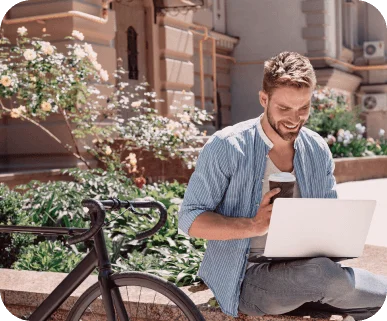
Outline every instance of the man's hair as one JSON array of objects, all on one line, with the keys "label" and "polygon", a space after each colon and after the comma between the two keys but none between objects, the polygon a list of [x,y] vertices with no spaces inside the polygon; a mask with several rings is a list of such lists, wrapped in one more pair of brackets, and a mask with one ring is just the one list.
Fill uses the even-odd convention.
[{"label": "man's hair", "polygon": [[265,61],[264,66],[263,89],[270,97],[274,89],[281,87],[310,88],[314,89],[316,85],[316,78],[314,70],[308,58],[296,52],[282,52],[280,54]]}]

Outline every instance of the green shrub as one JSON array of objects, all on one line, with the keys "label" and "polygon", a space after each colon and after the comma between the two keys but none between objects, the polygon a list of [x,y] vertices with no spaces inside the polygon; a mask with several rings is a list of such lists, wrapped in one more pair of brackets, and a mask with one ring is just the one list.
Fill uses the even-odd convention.
[{"label": "green shrub", "polygon": [[360,123],[360,111],[358,107],[350,110],[348,101],[345,96],[332,89],[326,88],[319,88],[313,92],[310,116],[306,126],[307,127],[325,137],[329,135],[334,135],[341,129],[353,132],[356,130],[356,124]]},{"label": "green shrub", "polygon": [[[0,196],[4,198],[0,203],[0,225],[22,225],[27,223],[28,219],[22,205],[22,196],[18,193],[9,189],[4,183],[0,183]],[[33,236],[27,235],[13,234],[15,235],[10,234],[0,233],[0,268],[10,268],[17,258],[21,248],[33,240]]]},{"label": "green shrub", "polygon": [[[166,182],[147,185],[140,189],[121,171],[86,170],[72,169],[64,171],[74,178],[73,182],[61,181],[44,183],[37,181],[33,181],[28,184],[16,187],[15,191],[22,191],[24,194],[14,193],[19,198],[18,205],[24,209],[25,216],[23,225],[48,226],[79,227],[83,228],[89,226],[89,217],[85,213],[80,202],[85,198],[104,199],[115,197],[125,200],[132,200],[139,197],[150,196],[164,204],[168,210],[168,218],[164,227],[156,234],[147,239],[139,241],[133,239],[141,231],[148,230],[154,226],[159,217],[157,210],[139,210],[151,215],[151,220],[144,216],[138,216],[125,209],[117,211],[107,211],[105,233],[108,251],[115,269],[119,271],[126,270],[145,271],[161,276],[180,285],[186,285],[200,280],[196,275],[206,247],[206,241],[198,239],[191,239],[184,235],[178,234],[178,211],[187,185],[176,182]],[[88,247],[83,244],[70,248],[63,245],[63,236],[50,238],[55,243],[47,243],[41,236],[28,246],[24,245],[23,250],[13,268],[41,271],[69,272],[87,251]],[[18,213],[15,207],[10,205],[9,212]],[[63,267],[59,267],[59,259],[63,257]],[[45,259],[46,255],[50,260]]]},{"label": "green shrub", "polygon": [[80,262],[84,255],[79,253],[75,253],[72,249],[67,248],[62,242],[58,241],[52,242],[46,240],[35,245],[30,245],[22,249],[18,260],[14,263],[13,268],[20,270],[48,271],[55,272],[63,272],[68,273]]}]

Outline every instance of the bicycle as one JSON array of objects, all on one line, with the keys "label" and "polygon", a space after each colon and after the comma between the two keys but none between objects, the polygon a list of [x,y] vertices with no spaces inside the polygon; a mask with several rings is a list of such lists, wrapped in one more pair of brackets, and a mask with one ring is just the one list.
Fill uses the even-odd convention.
[{"label": "bicycle", "polygon": [[[0,226],[0,233],[27,233],[45,235],[67,235],[71,236],[66,242],[71,245],[93,239],[95,244],[92,249],[83,259],[36,309],[29,317],[29,321],[41,321],[48,320],[52,315],[80,284],[92,273],[95,268],[99,269],[98,281],[82,294],[71,309],[67,317],[67,321],[91,320],[124,321],[181,320],[196,321],[206,321],[199,310],[188,296],[180,289],[172,283],[159,277],[143,272],[114,273],[111,268],[111,264],[108,255],[103,230],[105,222],[106,209],[114,210],[125,208],[135,214],[150,217],[147,213],[136,212],[135,208],[157,208],[160,214],[159,220],[154,227],[147,231],[137,234],[135,240],[141,240],[154,234],[166,223],[167,213],[165,206],[160,202],[142,199],[134,201],[122,201],[113,198],[100,201],[91,199],[82,201],[82,205],[88,208],[91,220],[90,229],[53,227],[4,226]],[[139,295],[137,303],[131,300],[130,293],[135,296]],[[161,295],[166,299],[156,301],[160,304],[155,304],[157,295]],[[140,292],[127,288],[133,286],[140,287]],[[132,313],[133,302],[137,311]],[[107,317],[101,315],[103,309]],[[150,291],[154,291],[154,295],[150,295]]]}]

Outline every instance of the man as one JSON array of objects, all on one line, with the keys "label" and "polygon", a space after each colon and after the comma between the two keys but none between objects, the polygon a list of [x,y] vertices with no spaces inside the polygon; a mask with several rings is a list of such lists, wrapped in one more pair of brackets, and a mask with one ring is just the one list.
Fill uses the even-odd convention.
[{"label": "man", "polygon": [[198,274],[213,292],[223,312],[234,317],[238,317],[238,310],[247,315],[283,314],[296,309],[307,302],[322,303],[364,318],[364,310],[368,317],[381,307],[386,297],[387,289],[387,279],[359,269],[344,267],[324,257],[285,262],[252,264],[247,261],[249,256],[263,251],[272,211],[270,200],[279,190],[270,191],[267,183],[269,174],[282,171],[294,173],[297,179],[294,196],[306,198],[338,198],[335,189],[334,164],[328,145],[322,137],[303,126],[309,117],[312,92],[316,84],[315,73],[308,59],[297,53],[284,52],[266,61],[264,67],[263,90],[259,92],[259,100],[265,111],[260,117],[239,123],[216,132],[208,141],[200,152],[195,171],[191,176],[179,214],[179,228],[191,236],[209,240],[206,252]]}]

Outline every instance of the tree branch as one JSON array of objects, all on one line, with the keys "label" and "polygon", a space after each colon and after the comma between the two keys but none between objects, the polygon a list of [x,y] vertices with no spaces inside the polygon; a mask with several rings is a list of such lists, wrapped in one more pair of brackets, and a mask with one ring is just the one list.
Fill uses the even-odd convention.
[{"label": "tree branch", "polygon": [[90,165],[87,162],[81,155],[76,141],[74,136],[72,132],[71,126],[68,120],[67,114],[66,114],[65,110],[64,110],[60,108],[61,111],[63,115],[66,122],[66,124],[73,142],[75,148],[78,155],[79,155],[79,159],[85,164],[88,169],[91,169]]},{"label": "tree branch", "polygon": [[[30,122],[38,127],[42,130],[57,142],[61,145],[69,152],[74,156],[84,162],[89,169],[90,169],[90,167],[84,158],[80,155],[71,151],[70,148],[66,147],[59,138],[58,138],[54,135],[47,129],[41,125],[37,122],[30,118],[24,115],[20,114],[20,117]],[[0,100],[0,104],[2,109],[8,112],[11,112],[12,110],[8,108],[5,107],[1,99]]]}]

